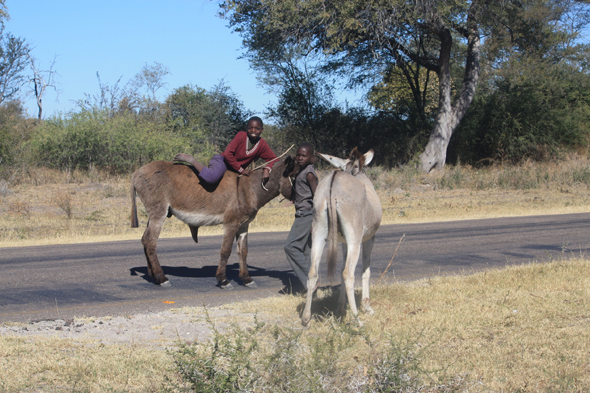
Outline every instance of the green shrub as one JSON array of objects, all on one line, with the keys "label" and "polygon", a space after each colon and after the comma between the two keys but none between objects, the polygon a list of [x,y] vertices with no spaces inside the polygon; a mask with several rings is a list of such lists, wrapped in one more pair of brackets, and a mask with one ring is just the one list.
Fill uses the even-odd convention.
[{"label": "green shrub", "polygon": [[546,65],[532,72],[499,78],[489,81],[487,86],[484,82],[467,114],[458,127],[450,143],[447,157],[449,162],[456,162],[460,159],[462,163],[475,164],[493,162],[519,163],[529,159],[540,161],[558,157],[563,150],[585,149],[588,144],[590,113],[590,75],[565,64]]},{"label": "green shrub", "polygon": [[[329,331],[313,332],[276,326],[266,326],[256,320],[254,328],[242,328],[235,325],[225,332],[218,331],[207,316],[213,332],[213,338],[208,342],[181,343],[179,348],[171,353],[183,383],[190,386],[191,391],[202,393],[215,392],[274,392],[297,393],[352,392],[405,392],[422,391],[426,388],[432,391],[444,391],[431,383],[431,372],[420,367],[421,348],[417,343],[383,334],[378,338],[370,337],[365,329],[336,321],[332,318],[328,319]],[[453,381],[436,371],[441,380],[455,387],[445,391],[459,391],[458,387],[467,381]]]},{"label": "green shrub", "polygon": [[5,103],[0,106],[0,179],[9,179],[16,169],[28,161],[28,151],[25,146],[25,142],[30,138],[33,132],[35,121],[31,119],[26,119],[26,113],[19,101],[14,101]]},{"label": "green shrub", "polygon": [[46,121],[39,127],[30,144],[39,165],[52,168],[73,170],[77,169],[88,170],[94,167],[114,173],[126,173],[152,160],[171,160],[176,153],[189,150],[187,141],[182,137],[166,131],[164,127],[156,123],[143,120],[131,113],[109,117],[106,111],[83,111],[64,117],[57,116]]}]

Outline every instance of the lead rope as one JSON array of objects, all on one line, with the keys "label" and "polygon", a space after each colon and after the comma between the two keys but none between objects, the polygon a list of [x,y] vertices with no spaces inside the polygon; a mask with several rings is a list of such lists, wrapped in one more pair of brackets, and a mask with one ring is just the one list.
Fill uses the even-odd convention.
[{"label": "lead rope", "polygon": [[[277,157],[253,169],[252,171],[254,171],[267,166],[269,164],[279,159],[288,153],[294,146],[294,144],[292,144],[284,153]],[[263,180],[261,184],[263,190],[265,190],[266,192],[270,192],[269,191],[265,186]],[[269,168],[269,174],[272,170],[272,168]],[[241,174],[237,177],[241,177],[242,176]]]}]

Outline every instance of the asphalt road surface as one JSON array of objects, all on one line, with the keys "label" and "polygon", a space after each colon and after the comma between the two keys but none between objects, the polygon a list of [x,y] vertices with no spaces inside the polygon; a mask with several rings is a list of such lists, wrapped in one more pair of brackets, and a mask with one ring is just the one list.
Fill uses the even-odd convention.
[{"label": "asphalt road surface", "polygon": [[[85,316],[123,315],[161,311],[173,307],[215,305],[276,295],[289,288],[296,280],[286,260],[282,249],[288,232],[250,233],[248,259],[250,272],[258,287],[254,289],[244,287],[238,276],[238,261],[235,246],[228,265],[228,277],[236,288],[232,291],[220,290],[215,278],[221,242],[221,236],[201,237],[196,245],[191,238],[159,239],[158,252],[165,273],[172,283],[170,288],[159,287],[150,281],[140,240],[100,243],[10,248],[0,248],[0,267],[2,274],[0,293],[0,322],[28,322],[45,319],[62,319]],[[534,261],[543,262],[559,258],[585,255],[590,247],[590,213],[564,215],[541,216],[382,226],[377,234],[372,256],[372,280],[376,281],[389,264],[402,236],[401,245],[382,281],[411,280],[442,274],[460,274]],[[320,285],[337,285],[340,279],[327,280],[323,265]],[[357,285],[360,280],[360,263],[357,272]]]}]

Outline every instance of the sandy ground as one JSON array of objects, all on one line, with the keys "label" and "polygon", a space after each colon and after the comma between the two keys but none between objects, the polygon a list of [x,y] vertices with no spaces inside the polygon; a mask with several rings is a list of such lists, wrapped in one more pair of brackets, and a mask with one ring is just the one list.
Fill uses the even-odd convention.
[{"label": "sandy ground", "polygon": [[[202,341],[211,338],[213,327],[219,331],[223,331],[236,322],[237,311],[230,308],[207,308],[177,309],[156,313],[112,317],[72,319],[66,320],[61,319],[34,321],[28,324],[12,323],[6,323],[0,326],[0,335],[15,335],[23,337],[36,337],[40,336],[79,340],[96,340],[104,344],[117,344],[144,345],[162,348],[169,347],[180,341],[185,342]],[[247,324],[253,322],[254,314],[239,313],[239,320]]]}]

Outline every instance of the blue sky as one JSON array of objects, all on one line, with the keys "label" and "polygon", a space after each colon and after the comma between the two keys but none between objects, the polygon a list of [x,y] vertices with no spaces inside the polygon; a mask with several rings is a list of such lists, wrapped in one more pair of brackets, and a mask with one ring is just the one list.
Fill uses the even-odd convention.
[{"label": "blue sky", "polygon": [[[7,0],[6,4],[10,17],[4,31],[25,39],[33,48],[32,52],[42,69],[48,68],[52,60],[56,58],[55,70],[59,73],[58,83],[61,91],[58,98],[53,91],[48,91],[44,101],[44,119],[59,111],[66,112],[75,108],[73,101],[83,99],[85,93],[96,95],[99,90],[96,72],[100,73],[102,82],[113,86],[121,76],[121,86],[135,76],[145,64],[160,63],[168,67],[171,74],[166,77],[167,87],[157,92],[161,100],[174,89],[191,83],[207,90],[223,80],[242,101],[247,108],[260,115],[270,103],[275,101],[275,97],[258,84],[256,78],[247,61],[237,58],[243,53],[240,35],[231,32],[227,25],[227,21],[217,17],[217,2],[197,0]],[[36,104],[31,98],[26,105],[30,115],[37,116]]]}]

